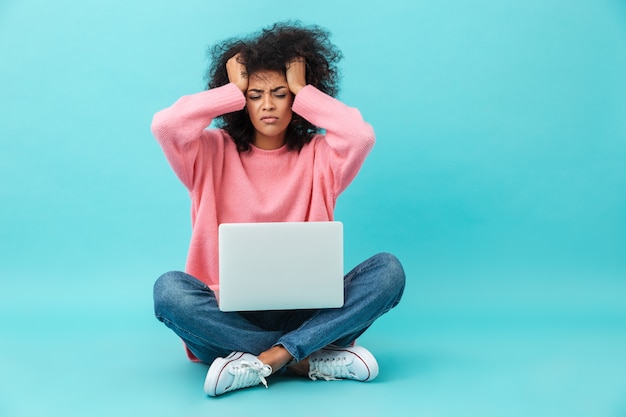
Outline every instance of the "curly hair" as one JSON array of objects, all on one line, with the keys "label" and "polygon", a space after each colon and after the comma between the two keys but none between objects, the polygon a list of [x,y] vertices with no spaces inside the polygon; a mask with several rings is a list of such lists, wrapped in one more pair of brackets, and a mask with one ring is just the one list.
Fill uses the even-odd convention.
[{"label": "curly hair", "polygon": [[[306,60],[306,82],[332,97],[338,93],[340,75],[337,65],[343,55],[329,39],[330,33],[316,25],[305,26],[295,20],[282,23],[277,23],[245,37],[228,39],[210,48],[208,54],[211,63],[206,74],[207,89],[219,87],[229,83],[226,67],[227,60],[239,53],[241,61],[246,67],[249,76],[260,71],[276,71],[286,74],[286,64],[299,56]],[[226,131],[233,139],[239,152],[249,151],[255,135],[255,130],[246,111],[242,110],[222,115],[216,118],[216,125]],[[294,113],[286,132],[286,143],[289,149],[298,151],[321,130],[300,116]]]}]

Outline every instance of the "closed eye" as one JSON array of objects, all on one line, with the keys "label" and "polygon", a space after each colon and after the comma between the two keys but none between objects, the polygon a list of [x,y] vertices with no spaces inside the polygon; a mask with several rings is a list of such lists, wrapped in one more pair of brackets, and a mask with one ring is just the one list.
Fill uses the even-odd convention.
[{"label": "closed eye", "polygon": [[247,96],[248,100],[252,101],[256,101],[262,99],[264,94],[271,94],[271,96],[277,99],[284,99],[288,98],[289,94],[289,88],[285,85],[280,85],[274,88],[273,88],[268,91],[261,88],[250,88],[247,92]]}]

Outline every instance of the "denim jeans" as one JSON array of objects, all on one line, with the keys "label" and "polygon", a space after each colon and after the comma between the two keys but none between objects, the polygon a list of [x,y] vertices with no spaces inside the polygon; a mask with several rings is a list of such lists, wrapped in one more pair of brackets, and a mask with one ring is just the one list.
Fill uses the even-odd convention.
[{"label": "denim jeans", "polygon": [[223,312],[219,310],[217,300],[212,290],[199,280],[183,272],[174,271],[163,274],[154,285],[155,316],[179,336],[193,355],[201,361],[210,364],[218,357],[223,357],[236,350],[257,355],[273,346],[280,345],[287,349],[297,363],[312,353],[328,345],[348,346],[354,342],[375,320],[398,304],[404,291],[405,275],[400,262],[392,254],[380,253],[362,263],[344,276],[344,306],[340,308],[312,310],[294,310],[243,312]]}]

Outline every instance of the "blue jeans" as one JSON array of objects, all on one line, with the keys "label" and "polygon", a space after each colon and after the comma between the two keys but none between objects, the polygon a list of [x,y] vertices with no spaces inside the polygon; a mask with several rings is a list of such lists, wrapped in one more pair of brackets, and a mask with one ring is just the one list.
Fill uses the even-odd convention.
[{"label": "blue jeans", "polygon": [[223,312],[219,310],[215,294],[205,284],[188,274],[176,271],[163,274],[154,285],[155,316],[179,336],[193,355],[201,361],[210,364],[218,357],[223,357],[236,350],[257,355],[276,345],[282,345],[298,362],[314,352],[330,344],[345,346],[352,344],[374,321],[399,303],[404,289],[405,275],[401,264],[392,254],[380,253],[360,264],[344,276],[344,307],[331,309],[242,312]]}]

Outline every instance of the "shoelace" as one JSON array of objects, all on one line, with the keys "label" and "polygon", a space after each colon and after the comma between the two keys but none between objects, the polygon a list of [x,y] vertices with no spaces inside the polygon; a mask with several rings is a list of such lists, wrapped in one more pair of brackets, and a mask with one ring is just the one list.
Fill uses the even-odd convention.
[{"label": "shoelace", "polygon": [[310,379],[315,380],[319,378],[323,379],[327,381],[334,380],[338,380],[344,378],[349,377],[351,374],[347,366],[348,366],[347,360],[344,356],[339,358],[325,358],[315,359],[310,361],[310,370],[308,375]]},{"label": "shoelace", "polygon": [[246,361],[241,361],[237,366],[233,366],[229,371],[235,376],[232,384],[228,390],[234,390],[247,387],[258,384],[259,380],[267,389],[268,385],[265,377],[271,375],[271,366],[260,363],[250,363]]}]

